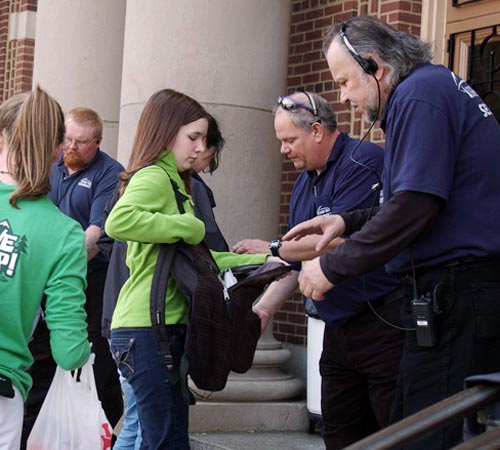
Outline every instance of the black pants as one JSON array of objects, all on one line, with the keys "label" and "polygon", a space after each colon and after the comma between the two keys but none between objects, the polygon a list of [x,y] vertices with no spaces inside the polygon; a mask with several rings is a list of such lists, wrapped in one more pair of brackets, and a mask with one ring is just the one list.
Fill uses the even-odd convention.
[{"label": "black pants", "polygon": [[[390,327],[377,318],[371,310],[367,310],[341,324],[327,324],[325,328],[323,350],[320,362],[320,370],[322,378],[322,399],[321,403],[324,426],[324,439],[327,450],[337,450],[345,447],[388,425],[391,406],[393,401],[404,337],[403,331]],[[378,314],[390,323],[400,326],[401,299],[377,305],[375,308]]]},{"label": "black pants", "polygon": [[[123,412],[123,398],[116,365],[110,353],[108,341],[101,336],[102,295],[106,271],[93,271],[87,274],[88,287],[86,291],[86,305],[89,339],[92,344],[92,352],[96,355],[93,367],[98,396],[104,411],[112,427],[117,424]],[[45,321],[40,320],[29,346],[34,358],[34,362],[29,372],[33,380],[33,386],[28,395],[25,406],[22,439],[21,446],[22,450],[26,448],[27,439],[37,417],[49,388],[55,372],[56,364],[52,357],[50,349],[49,334]]]},{"label": "black pants", "polygon": [[[407,332],[401,366],[392,421],[397,421],[464,389],[464,379],[469,376],[500,371],[500,261],[461,264],[428,272],[417,276],[417,287],[420,294],[434,294],[440,311],[436,317],[438,340],[437,346],[431,348],[417,347],[416,332]],[[450,425],[428,434],[405,449],[439,450],[454,447],[462,440],[462,420],[457,420]],[[412,287],[409,287],[402,314],[404,325],[412,328],[411,309]]]}]

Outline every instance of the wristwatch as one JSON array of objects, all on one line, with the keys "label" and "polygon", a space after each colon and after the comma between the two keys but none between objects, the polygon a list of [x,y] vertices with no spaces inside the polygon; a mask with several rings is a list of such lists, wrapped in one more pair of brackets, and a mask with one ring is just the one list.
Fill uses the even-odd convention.
[{"label": "wristwatch", "polygon": [[278,240],[272,240],[269,245],[269,248],[271,252],[272,256],[276,257],[280,257],[279,252],[279,248],[281,247],[282,243],[281,241],[277,239]]}]

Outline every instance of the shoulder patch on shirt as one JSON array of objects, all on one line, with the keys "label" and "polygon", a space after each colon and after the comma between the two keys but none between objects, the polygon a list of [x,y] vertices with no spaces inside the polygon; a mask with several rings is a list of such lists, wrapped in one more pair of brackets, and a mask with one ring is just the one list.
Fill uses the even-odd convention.
[{"label": "shoulder patch on shirt", "polygon": [[458,91],[464,93],[470,97],[472,99],[476,97],[478,97],[478,95],[465,81],[461,79],[452,72],[451,71],[451,75],[454,82],[457,87]]},{"label": "shoulder patch on shirt", "polygon": [[10,223],[6,219],[0,221],[0,282],[7,280],[7,277],[12,278],[15,274],[18,259],[21,253],[27,253],[27,238],[23,235],[15,235],[10,228]]},{"label": "shoulder patch on shirt", "polygon": [[90,189],[92,185],[92,181],[88,178],[83,178],[79,181],[78,186],[80,186],[89,189]]},{"label": "shoulder patch on shirt", "polygon": [[[466,82],[462,80],[458,77],[452,72],[452,78],[457,87],[458,91],[467,95],[472,99],[473,99],[479,96]],[[493,115],[492,111],[490,109],[486,103],[482,102],[478,104],[478,109],[485,119],[486,118]]]}]

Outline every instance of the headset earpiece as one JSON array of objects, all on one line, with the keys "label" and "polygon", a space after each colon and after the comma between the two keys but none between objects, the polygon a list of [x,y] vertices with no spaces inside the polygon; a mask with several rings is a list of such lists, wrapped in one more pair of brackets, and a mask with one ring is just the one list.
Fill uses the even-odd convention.
[{"label": "headset earpiece", "polygon": [[348,51],[357,62],[363,69],[367,73],[370,75],[374,75],[378,69],[378,64],[372,59],[366,59],[361,56],[353,47],[345,34],[346,26],[345,24],[342,24],[340,28],[339,33],[342,39],[344,44]]},{"label": "headset earpiece", "polygon": [[372,59],[368,59],[360,58],[363,60],[363,64],[360,63],[361,67],[363,68],[365,72],[371,75],[373,75],[377,72],[378,68],[378,66],[376,62]]}]

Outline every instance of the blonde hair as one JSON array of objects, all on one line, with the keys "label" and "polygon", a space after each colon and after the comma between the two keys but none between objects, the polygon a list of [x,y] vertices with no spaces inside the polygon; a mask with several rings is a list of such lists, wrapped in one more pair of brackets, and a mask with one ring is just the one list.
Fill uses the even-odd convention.
[{"label": "blonde hair", "polygon": [[11,195],[9,201],[13,207],[18,208],[17,201],[21,199],[28,199],[37,198],[46,194],[50,191],[49,173],[55,154],[55,150],[63,142],[65,130],[63,112],[58,102],[37,86],[33,92],[18,95],[4,102],[0,107],[0,127],[5,132],[9,151],[7,157],[7,165],[17,183],[17,188]]},{"label": "blonde hair", "polygon": [[98,140],[102,138],[103,128],[103,124],[102,120],[97,112],[89,108],[78,107],[73,109],[66,114],[66,121],[71,119],[77,124],[82,126],[89,127],[93,128],[94,132],[94,138],[98,139]]}]

